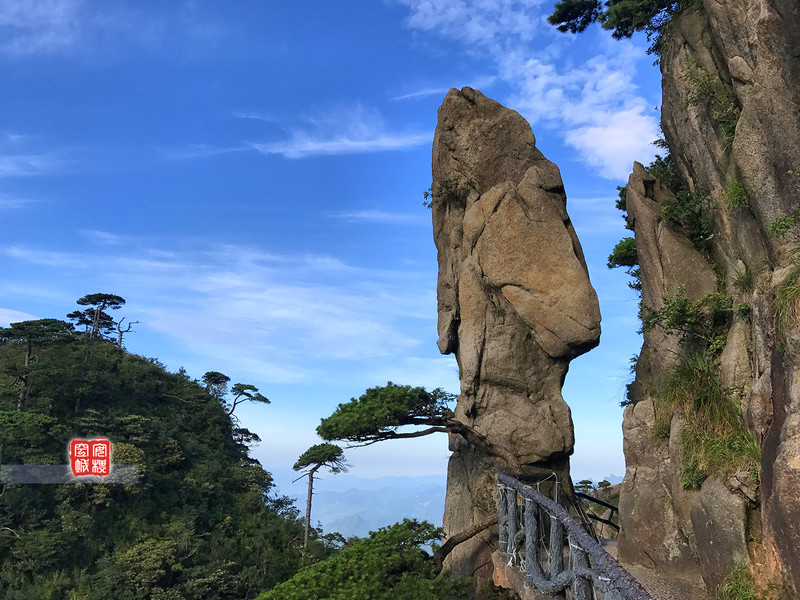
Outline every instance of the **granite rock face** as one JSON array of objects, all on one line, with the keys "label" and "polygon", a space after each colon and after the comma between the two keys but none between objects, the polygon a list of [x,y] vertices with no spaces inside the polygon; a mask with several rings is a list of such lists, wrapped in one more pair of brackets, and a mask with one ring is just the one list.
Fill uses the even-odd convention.
[{"label": "granite rock face", "polygon": [[[800,590],[800,422],[800,329],[797,318],[775,319],[776,296],[783,294],[797,257],[800,229],[797,225],[781,238],[768,227],[774,220],[791,214],[800,201],[800,7],[795,0],[702,0],[675,17],[660,60],[663,79],[662,127],[677,168],[691,191],[711,198],[707,214],[714,237],[705,253],[697,253],[680,230],[670,229],[659,216],[665,190],[637,164],[628,185],[628,207],[641,263],[643,304],[658,309],[679,284],[685,286],[687,296],[696,299],[708,291],[720,291],[733,300],[734,321],[718,359],[722,385],[740,397],[745,424],[761,448],[760,486],[745,472],[708,479],[699,490],[685,490],[681,484],[681,415],[675,415],[667,443],[652,436],[653,390],[681,355],[676,339],[656,330],[645,335],[633,389],[635,405],[626,408],[623,427],[627,469],[621,500],[620,558],[678,572],[687,568],[699,570],[711,592],[716,590],[735,562],[747,562],[764,581],[783,582],[785,598]],[[659,518],[658,527],[647,525]]]},{"label": "granite rock face", "polygon": [[[456,410],[457,418],[516,455],[528,472],[556,472],[568,479],[568,457],[573,452],[574,438],[570,411],[559,392],[570,360],[598,345],[600,330],[599,308],[579,243],[566,212],[566,198],[558,168],[536,148],[534,135],[524,118],[471,88],[451,89],[442,104],[433,145],[432,217],[439,264],[438,292],[439,348],[444,353],[455,353],[460,369],[461,390]],[[452,435],[444,525],[447,536],[467,528],[496,512],[496,472],[511,470],[501,461]],[[448,558],[447,566],[457,574],[486,579],[491,572],[492,535],[487,533],[457,547]]]}]

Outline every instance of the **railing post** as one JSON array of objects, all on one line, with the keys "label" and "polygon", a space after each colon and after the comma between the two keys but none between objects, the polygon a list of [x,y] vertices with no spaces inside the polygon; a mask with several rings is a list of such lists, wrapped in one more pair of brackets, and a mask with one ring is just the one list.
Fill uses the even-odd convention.
[{"label": "railing post", "polygon": [[[549,512],[550,520],[550,578],[554,579],[564,570],[563,565],[563,551],[564,543],[563,526],[557,517],[553,514]],[[554,502],[558,503],[559,488],[559,483],[555,482],[553,489],[553,498]]]},{"label": "railing post", "polygon": [[509,490],[502,483],[498,482],[498,543],[500,552],[507,553],[508,549],[508,517],[506,496]]},{"label": "railing post", "polygon": [[507,532],[508,537],[507,541],[508,555],[513,565],[514,556],[516,549],[516,535],[518,530],[517,523],[517,491],[509,488],[506,495],[506,506],[508,523]]},{"label": "railing post", "polygon": [[525,498],[525,549],[526,577],[525,584],[528,586],[535,586],[535,579],[543,579],[544,575],[538,559],[538,554],[537,547],[539,540],[538,504],[533,499]]},{"label": "railing post", "polygon": [[[573,596],[575,600],[593,600],[593,580],[577,575],[573,581]],[[569,538],[570,550],[570,557],[573,568],[579,568],[590,569],[590,564],[588,556],[584,549],[579,546],[574,544]]]}]

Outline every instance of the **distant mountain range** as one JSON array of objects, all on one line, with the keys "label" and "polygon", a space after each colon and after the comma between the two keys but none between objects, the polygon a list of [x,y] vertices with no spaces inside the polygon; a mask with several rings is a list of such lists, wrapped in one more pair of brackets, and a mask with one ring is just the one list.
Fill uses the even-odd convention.
[{"label": "distant mountain range", "polygon": [[[437,526],[442,524],[446,486],[446,476],[402,477],[391,477],[367,479],[344,475],[324,475],[315,484],[311,520],[313,524],[321,523],[325,532],[337,531],[346,537],[355,535],[363,538],[370,532],[399,521],[405,518],[414,518],[427,521]],[[298,508],[305,510],[307,478],[290,484],[299,475],[292,471],[275,470],[273,474],[279,494],[288,496],[294,499]]]},{"label": "distant mountain range", "polygon": [[[355,535],[362,538],[372,531],[407,518],[424,520],[441,527],[443,517],[446,488],[446,476],[360,478],[345,474],[335,475],[322,475],[315,483],[311,520],[314,525],[321,523],[324,532],[337,531],[346,537]],[[280,495],[286,495],[295,500],[296,505],[301,511],[305,511],[307,481],[305,477],[292,484],[299,474],[289,469],[276,469],[272,473]],[[621,483],[623,477],[611,474],[596,481],[606,480],[613,484]]]}]

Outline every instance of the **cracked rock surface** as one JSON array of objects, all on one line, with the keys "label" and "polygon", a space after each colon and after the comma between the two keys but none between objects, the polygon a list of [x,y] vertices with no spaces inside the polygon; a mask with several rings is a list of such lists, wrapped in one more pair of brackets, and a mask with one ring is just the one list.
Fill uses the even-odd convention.
[{"label": "cracked rock surface", "polygon": [[[470,88],[450,89],[441,107],[433,147],[433,223],[439,263],[438,300],[440,351],[455,354],[460,368],[461,392],[456,410],[457,418],[514,453],[530,472],[556,472],[568,479],[568,456],[573,452],[574,438],[570,411],[560,393],[570,360],[599,344],[600,316],[596,294],[589,281],[584,256],[566,210],[566,198],[558,167],[543,156],[528,123],[518,114]],[[507,465],[452,436],[444,525],[447,536],[475,524],[496,511],[496,471],[509,471]],[[457,574],[486,579],[482,569],[491,571],[492,539],[488,533],[458,547],[450,556],[447,566]]]}]

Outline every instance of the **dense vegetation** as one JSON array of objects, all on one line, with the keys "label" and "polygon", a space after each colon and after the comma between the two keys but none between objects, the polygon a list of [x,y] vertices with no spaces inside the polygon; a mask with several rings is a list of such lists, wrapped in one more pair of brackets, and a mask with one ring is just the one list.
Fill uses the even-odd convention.
[{"label": "dense vegetation", "polygon": [[[104,310],[121,308],[125,300],[107,293],[82,297],[80,304],[90,308],[67,315],[85,330],[77,333],[72,324],[54,318],[22,322],[0,329],[0,464],[65,465],[71,438],[108,437],[113,443],[113,464],[136,464],[138,483],[102,483],[26,484],[10,482],[0,483],[0,597],[9,600],[243,600],[254,597],[310,600],[328,598],[445,600],[462,594],[466,583],[441,573],[441,564],[421,549],[441,539],[441,531],[429,524],[409,521],[381,530],[365,540],[346,540],[337,533],[325,535],[304,525],[290,499],[275,496],[270,474],[248,455],[248,444],[261,440],[242,426],[233,411],[243,401],[270,403],[253,385],[237,383],[227,389],[231,379],[217,371],[208,371],[200,381],[191,380],[183,370],[171,374],[157,361],[128,353],[121,347],[123,330]],[[313,446],[298,459],[295,469],[308,471],[311,482],[316,469],[346,470],[342,449],[328,443]],[[442,392],[396,386],[385,391],[397,400],[419,393],[441,409],[449,397]]]},{"label": "dense vegetation", "polygon": [[[69,439],[107,436],[114,443],[114,464],[138,464],[139,484],[0,484],[0,597],[10,600],[177,599],[249,599],[293,575],[303,564],[331,554],[318,539],[303,554],[303,525],[290,501],[274,496],[271,476],[249,457],[246,444],[259,438],[239,425],[225,401],[225,387],[202,386],[182,372],[170,373],[156,360],[133,355],[103,337],[102,323],[85,323],[87,332],[75,333],[70,324],[53,319],[15,324],[0,331],[0,457],[5,464],[65,464]],[[242,390],[263,401],[250,386]]]},{"label": "dense vegetation", "polygon": [[346,547],[336,556],[302,570],[290,580],[259,596],[257,600],[447,600],[464,597],[467,581],[453,579],[446,573],[438,573],[434,562],[421,547],[441,540],[442,532],[428,523],[404,520],[404,522],[373,532],[370,537]]}]

